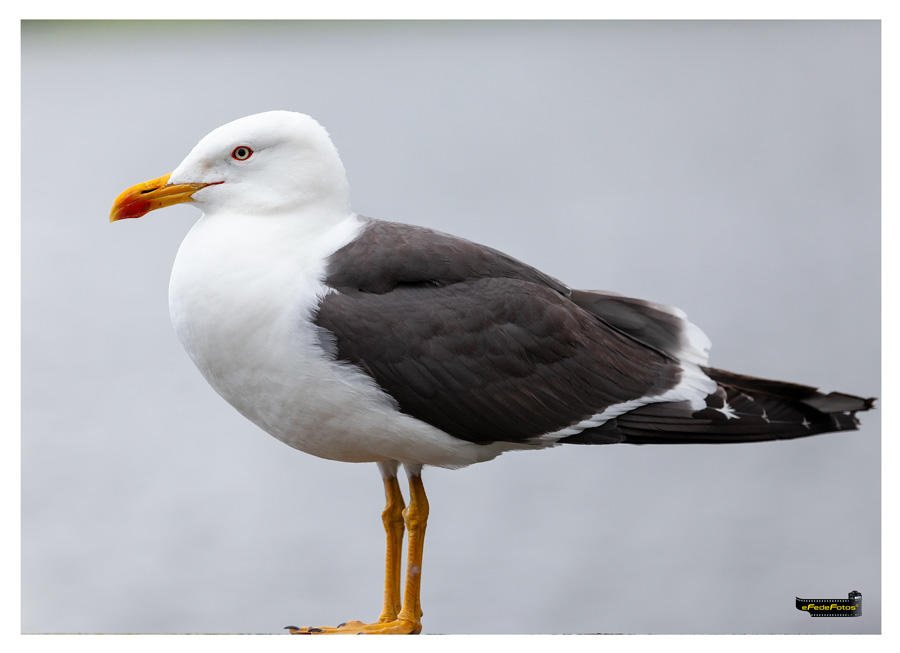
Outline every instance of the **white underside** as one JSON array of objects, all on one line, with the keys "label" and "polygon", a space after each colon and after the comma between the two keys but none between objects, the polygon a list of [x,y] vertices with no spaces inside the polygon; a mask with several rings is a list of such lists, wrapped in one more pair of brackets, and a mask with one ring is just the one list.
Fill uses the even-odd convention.
[{"label": "white underside", "polygon": [[327,335],[309,320],[327,288],[323,285],[325,259],[360,233],[362,223],[352,214],[338,220],[310,209],[303,215],[252,217],[219,213],[202,217],[184,239],[173,266],[169,295],[171,321],[186,351],[213,388],[247,418],[284,443],[312,455],[345,462],[399,462],[410,465],[458,467],[491,459],[505,451],[530,446],[505,443],[479,445],[460,440],[396,410],[394,401],[356,367],[332,361],[322,344]]}]

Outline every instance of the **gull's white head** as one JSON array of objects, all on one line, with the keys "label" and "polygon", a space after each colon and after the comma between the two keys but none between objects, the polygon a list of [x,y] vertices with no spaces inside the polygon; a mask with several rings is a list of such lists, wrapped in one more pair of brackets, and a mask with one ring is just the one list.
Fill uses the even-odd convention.
[{"label": "gull's white head", "polygon": [[194,202],[208,215],[224,212],[256,215],[287,214],[312,206],[343,211],[349,210],[349,191],[345,172],[337,151],[324,128],[308,115],[286,111],[272,111],[244,117],[217,128],[202,139],[172,173],[129,188],[116,199],[109,220],[139,217],[154,209],[186,201]]}]

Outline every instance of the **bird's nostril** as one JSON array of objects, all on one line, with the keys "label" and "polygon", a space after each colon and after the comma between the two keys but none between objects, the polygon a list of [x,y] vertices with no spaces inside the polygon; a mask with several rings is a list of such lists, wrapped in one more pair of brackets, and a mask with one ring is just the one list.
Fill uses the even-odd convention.
[{"label": "bird's nostril", "polygon": [[154,188],[149,188],[141,190],[139,194],[145,194],[158,190],[159,187],[152,187]]}]

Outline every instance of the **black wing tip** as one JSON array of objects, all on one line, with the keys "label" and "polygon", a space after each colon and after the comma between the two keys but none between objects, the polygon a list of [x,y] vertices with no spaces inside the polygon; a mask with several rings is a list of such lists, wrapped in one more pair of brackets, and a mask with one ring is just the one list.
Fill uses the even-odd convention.
[{"label": "black wing tip", "polygon": [[877,397],[870,397],[866,398],[839,392],[831,392],[827,394],[819,393],[802,400],[804,404],[825,413],[854,413],[874,409],[877,401]]},{"label": "black wing tip", "polygon": [[739,381],[740,385],[720,383],[717,391],[706,398],[706,407],[697,411],[685,403],[651,403],[623,414],[599,427],[558,440],[568,444],[608,444],[620,442],[635,444],[731,444],[795,439],[822,434],[855,431],[861,429],[857,413],[875,408],[877,397],[866,398],[837,392],[823,394],[810,387],[742,376],[723,372],[717,380]]}]

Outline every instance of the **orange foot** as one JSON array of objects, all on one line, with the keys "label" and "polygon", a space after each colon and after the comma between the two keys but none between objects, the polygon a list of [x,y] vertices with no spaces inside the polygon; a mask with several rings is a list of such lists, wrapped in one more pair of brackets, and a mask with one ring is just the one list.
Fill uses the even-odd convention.
[{"label": "orange foot", "polygon": [[336,627],[303,627],[289,626],[285,628],[293,635],[345,634],[419,634],[422,628],[421,623],[403,619],[397,619],[392,621],[380,622],[368,624],[358,621],[350,621],[340,624]]}]

